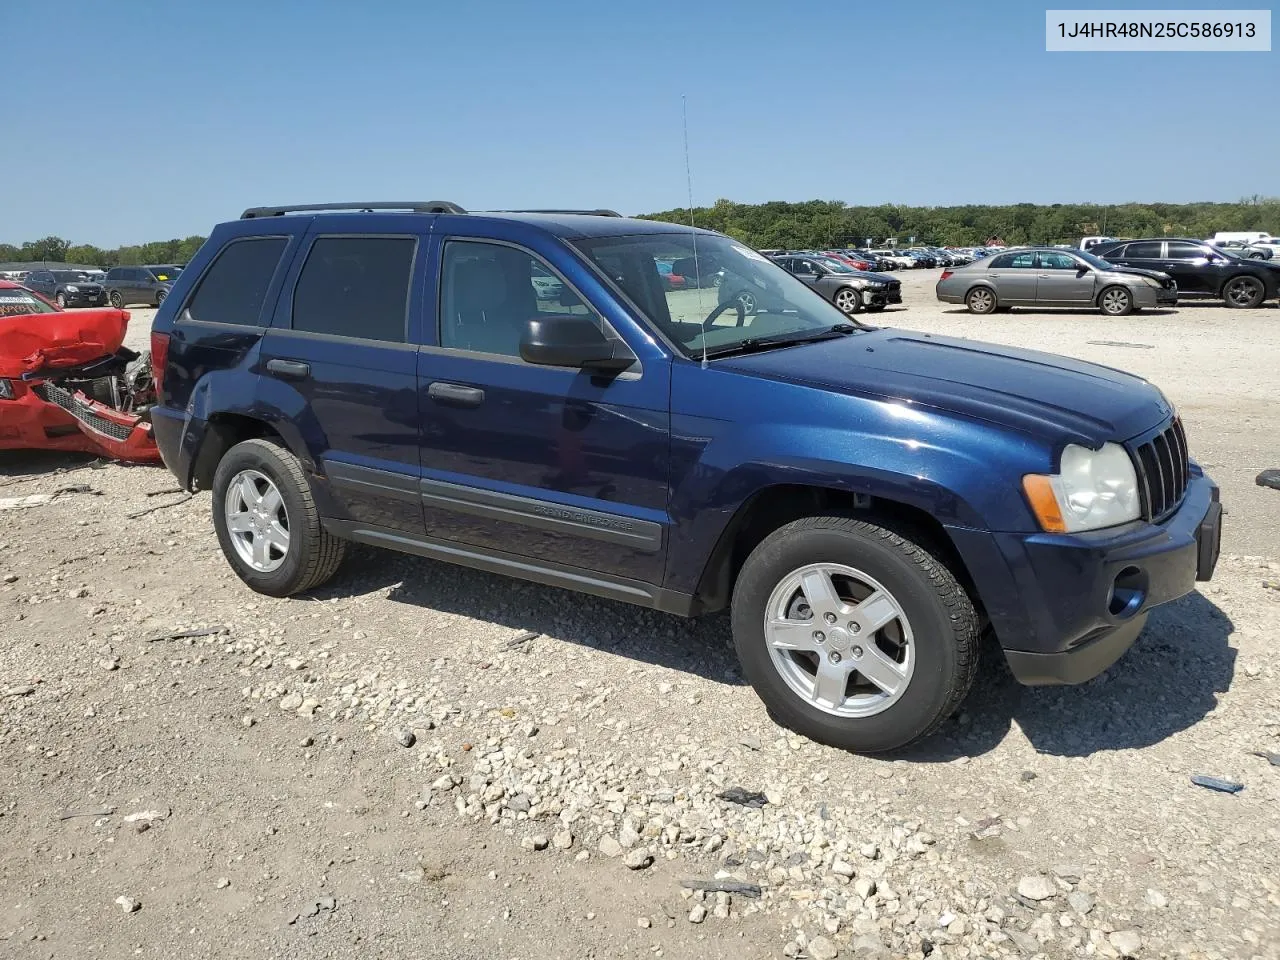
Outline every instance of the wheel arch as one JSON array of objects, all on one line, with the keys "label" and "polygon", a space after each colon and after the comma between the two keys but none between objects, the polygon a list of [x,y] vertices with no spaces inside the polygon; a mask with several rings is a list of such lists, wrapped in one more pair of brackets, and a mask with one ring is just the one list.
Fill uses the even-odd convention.
[{"label": "wheel arch", "polygon": [[245,414],[224,412],[211,414],[208,419],[193,458],[188,488],[195,490],[211,489],[217,466],[226,452],[239,443],[251,439],[272,439],[284,445],[284,439],[276,429],[265,421]]},{"label": "wheel arch", "polygon": [[889,495],[872,495],[824,485],[801,483],[777,483],[758,490],[740,505],[722,531],[703,568],[696,591],[700,609],[707,612],[719,610],[727,606],[739,573],[748,556],[769,534],[788,523],[808,516],[847,515],[888,528],[917,543],[950,569],[965,588],[977,609],[982,612],[979,595],[961,555],[940,520],[924,508]]}]

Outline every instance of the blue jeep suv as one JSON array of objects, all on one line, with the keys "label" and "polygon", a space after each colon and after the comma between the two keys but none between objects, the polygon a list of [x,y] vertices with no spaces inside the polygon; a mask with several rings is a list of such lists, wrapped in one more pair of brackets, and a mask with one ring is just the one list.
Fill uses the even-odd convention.
[{"label": "blue jeep suv", "polygon": [[[211,489],[213,524],[229,564],[253,590],[279,597],[310,590],[334,576],[352,540],[690,616],[728,609],[742,670],[778,721],[822,742],[864,752],[891,751],[930,733],[956,709],[975,675],[981,633],[994,633],[1016,678],[1027,684],[1080,683],[1107,669],[1136,639],[1152,607],[1184,595],[1213,573],[1221,540],[1218,489],[1189,456],[1182,424],[1160,391],[1141,378],[1084,362],[960,339],[859,325],[760,253],[720,234],[597,211],[469,212],[449,202],[256,208],[217,228],[177,280],[154,320],[151,349],[160,399],[151,416],[164,461],[186,489]],[[670,289],[658,264],[689,257],[721,287]]]}]

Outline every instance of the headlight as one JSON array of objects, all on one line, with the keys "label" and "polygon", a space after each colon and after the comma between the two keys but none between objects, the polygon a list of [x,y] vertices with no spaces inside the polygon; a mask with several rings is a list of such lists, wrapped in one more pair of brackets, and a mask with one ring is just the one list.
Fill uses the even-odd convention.
[{"label": "headlight", "polygon": [[78,292],[80,288],[76,285],[72,284],[68,284],[64,288],[66,292]]},{"label": "headlight", "polygon": [[1153,278],[1147,277],[1140,277],[1148,286],[1159,289],[1161,286],[1161,282]]},{"label": "headlight", "polygon": [[886,289],[886,284],[878,282],[872,282],[867,285],[867,289],[873,290],[877,290],[877,291]]},{"label": "headlight", "polygon": [[1067,445],[1063,450],[1059,474],[1052,475],[1028,475],[1023,478],[1024,492],[1042,528],[1050,532],[1077,532],[1113,526],[1138,519],[1140,512],[1136,473],[1131,458],[1122,446],[1110,442],[1095,452],[1079,445]]}]

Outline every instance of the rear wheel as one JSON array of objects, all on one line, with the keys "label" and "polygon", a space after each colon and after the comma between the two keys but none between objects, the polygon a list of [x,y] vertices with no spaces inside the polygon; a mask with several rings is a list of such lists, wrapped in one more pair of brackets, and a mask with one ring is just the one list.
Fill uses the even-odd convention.
[{"label": "rear wheel", "polygon": [[816,741],[867,754],[895,750],[932,733],[959,705],[971,684],[977,665],[979,627],[975,607],[950,570],[923,546],[892,530],[848,517],[828,516],[797,520],[772,533],[749,556],[734,587],[732,606],[733,638],[746,676],[777,721]]},{"label": "rear wheel", "polygon": [[846,287],[837,291],[833,298],[834,305],[848,316],[858,313],[862,306],[861,297],[859,291]]},{"label": "rear wheel", "polygon": [[1112,286],[1104,289],[1099,296],[1098,305],[1103,313],[1110,316],[1125,316],[1133,312],[1133,300],[1132,295],[1128,289],[1122,286]]},{"label": "rear wheel", "polygon": [[980,286],[970,290],[966,296],[965,303],[970,313],[982,315],[989,314],[995,311],[997,307],[997,299],[994,291],[987,287]]},{"label": "rear wheel", "polygon": [[331,578],[340,565],[347,544],[324,530],[301,462],[288,449],[267,439],[251,439],[233,446],[218,464],[212,488],[213,520],[222,551],[238,576],[255,591],[279,598],[310,590]]},{"label": "rear wheel", "polygon": [[1228,307],[1237,308],[1255,308],[1261,305],[1265,296],[1265,288],[1263,282],[1259,279],[1250,275],[1241,275],[1229,279],[1223,288],[1223,299]]}]

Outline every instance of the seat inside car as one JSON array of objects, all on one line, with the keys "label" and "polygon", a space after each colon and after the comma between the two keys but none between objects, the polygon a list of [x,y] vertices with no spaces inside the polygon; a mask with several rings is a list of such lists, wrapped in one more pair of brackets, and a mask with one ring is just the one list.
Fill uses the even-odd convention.
[{"label": "seat inside car", "polygon": [[538,315],[535,293],[531,282],[529,257],[520,251],[492,250],[475,257],[454,261],[448,281],[443,345],[478,352],[518,356],[520,343],[529,320]]}]

